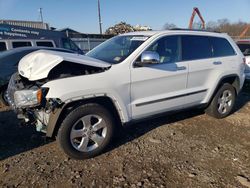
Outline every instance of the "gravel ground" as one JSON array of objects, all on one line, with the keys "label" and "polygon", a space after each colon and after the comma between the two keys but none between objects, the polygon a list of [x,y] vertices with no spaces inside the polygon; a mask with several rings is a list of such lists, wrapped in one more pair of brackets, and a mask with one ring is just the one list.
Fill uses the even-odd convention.
[{"label": "gravel ground", "polygon": [[196,110],[169,115],[159,118],[139,123],[125,128],[122,134],[117,136],[108,150],[103,154],[95,158],[83,161],[79,161],[73,160],[64,155],[62,151],[58,148],[56,141],[46,139],[42,134],[36,133],[33,127],[20,127],[13,113],[6,108],[0,108],[0,187],[133,187],[237,187],[250,187],[250,87],[246,87],[238,99],[235,112],[234,114],[222,120],[217,120],[207,116],[202,111]]}]

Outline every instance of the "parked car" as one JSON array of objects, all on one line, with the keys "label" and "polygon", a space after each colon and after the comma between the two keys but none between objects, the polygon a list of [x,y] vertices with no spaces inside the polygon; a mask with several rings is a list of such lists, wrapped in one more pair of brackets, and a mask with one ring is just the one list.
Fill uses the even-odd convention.
[{"label": "parked car", "polygon": [[84,54],[82,50],[69,38],[67,37],[65,33],[58,31],[49,30],[45,29],[41,29],[12,25],[4,24],[0,24],[0,52],[1,52],[12,49],[22,47],[27,47],[31,46],[36,47],[47,47],[62,48],[74,51],[81,54]]},{"label": "parked car", "polygon": [[246,66],[245,68],[246,80],[250,80],[250,39],[245,39],[243,40],[238,40],[237,43],[238,46],[244,55],[246,59]]},{"label": "parked car", "polygon": [[119,123],[123,125],[154,116],[158,114],[197,107],[204,108],[206,113],[216,118],[223,118],[232,113],[236,98],[242,87],[245,79],[244,71],[245,67],[243,54],[235,43],[228,35],[224,34],[202,31],[178,30],[170,30],[166,31],[154,31],[130,33],[117,36],[105,42],[86,54],[86,56],[52,51],[37,51],[29,54],[20,61],[17,73],[12,76],[8,87],[7,96],[9,102],[20,118],[27,122],[35,123],[38,131],[45,132],[48,137],[57,136],[59,144],[65,153],[73,158],[82,159],[93,157],[101,153],[111,141],[115,128]]},{"label": "parked car", "polygon": [[71,53],[77,53],[75,51],[59,48],[39,47],[20,47],[22,48],[18,48],[10,50],[0,53],[0,102],[4,103],[6,105],[8,104],[5,96],[8,84],[9,78],[10,80],[11,75],[17,71],[17,67],[20,60],[26,55],[34,51],[41,50],[41,49],[48,50],[64,52]]}]

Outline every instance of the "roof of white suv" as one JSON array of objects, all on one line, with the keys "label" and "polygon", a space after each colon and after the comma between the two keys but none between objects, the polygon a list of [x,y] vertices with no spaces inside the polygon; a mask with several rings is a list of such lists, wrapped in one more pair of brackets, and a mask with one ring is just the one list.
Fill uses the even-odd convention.
[{"label": "roof of white suv", "polygon": [[141,31],[133,32],[122,34],[123,35],[138,35],[149,36],[165,34],[177,33],[180,34],[194,34],[203,35],[218,36],[225,35],[225,33],[213,32],[208,31],[204,30],[197,30],[181,29],[174,29],[170,30],[166,30],[152,31]]}]

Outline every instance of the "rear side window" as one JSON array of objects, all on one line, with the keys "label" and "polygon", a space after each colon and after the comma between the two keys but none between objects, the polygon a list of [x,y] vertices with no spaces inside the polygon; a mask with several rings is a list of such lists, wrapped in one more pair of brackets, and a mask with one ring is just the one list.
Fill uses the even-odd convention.
[{"label": "rear side window", "polygon": [[250,54],[250,44],[239,43],[237,44],[241,51],[245,56],[249,56]]},{"label": "rear side window", "polygon": [[12,44],[14,49],[15,48],[28,46],[32,46],[31,43],[31,42],[26,41],[28,42],[23,41],[21,42],[13,42]]},{"label": "rear side window", "polygon": [[225,38],[211,37],[210,36],[210,40],[212,45],[213,51],[213,55],[214,57],[218,57],[229,56],[236,55],[236,54],[230,43]]},{"label": "rear side window", "polygon": [[5,42],[0,42],[0,52],[3,51],[7,50]]},{"label": "rear side window", "polygon": [[204,36],[199,36],[185,35],[187,36],[182,36],[182,59],[183,61],[194,60],[210,58],[212,57],[212,50],[210,42],[208,37]]},{"label": "rear side window", "polygon": [[49,41],[40,41],[36,42],[37,47],[38,46],[47,47],[54,47],[53,43]]}]

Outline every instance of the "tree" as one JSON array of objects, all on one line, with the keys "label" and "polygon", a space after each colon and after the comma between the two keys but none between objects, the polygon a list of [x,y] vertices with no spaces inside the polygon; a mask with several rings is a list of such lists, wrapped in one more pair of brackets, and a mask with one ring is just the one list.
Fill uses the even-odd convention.
[{"label": "tree", "polygon": [[171,23],[166,23],[165,25],[164,23],[163,29],[165,30],[177,28],[177,26],[175,24]]},{"label": "tree", "polygon": [[221,19],[217,20],[218,25],[221,27],[226,25],[230,25],[230,21],[228,19],[224,18],[225,19]]},{"label": "tree", "polygon": [[206,29],[209,31],[216,31],[218,28],[218,23],[214,21],[210,21],[206,23]]},{"label": "tree", "polygon": [[[218,31],[220,32],[229,34],[229,35],[234,37],[239,36],[246,26],[249,25],[248,23],[240,21],[233,23],[232,23],[227,19],[220,19],[216,21],[218,22],[213,22],[211,21],[207,23],[207,30],[214,31]],[[250,29],[246,34],[246,36],[250,36]]]},{"label": "tree", "polygon": [[192,28],[193,29],[202,30],[202,22],[200,21],[196,21],[198,22],[194,22]]}]

